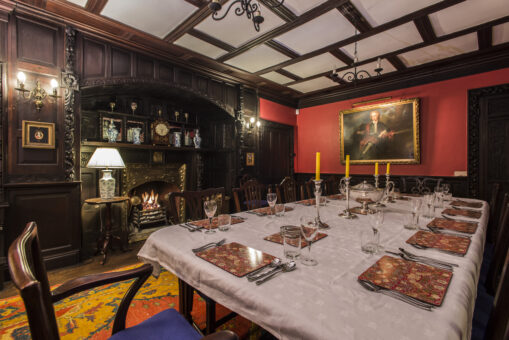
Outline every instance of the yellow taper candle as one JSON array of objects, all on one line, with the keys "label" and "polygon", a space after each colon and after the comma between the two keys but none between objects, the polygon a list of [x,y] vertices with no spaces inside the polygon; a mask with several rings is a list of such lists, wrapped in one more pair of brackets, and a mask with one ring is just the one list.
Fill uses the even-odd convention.
[{"label": "yellow taper candle", "polygon": [[390,163],[387,163],[386,174],[390,174]]},{"label": "yellow taper candle", "polygon": [[375,164],[375,176],[379,175],[379,165],[377,161]]},{"label": "yellow taper candle", "polygon": [[346,164],[345,177],[349,177],[350,169],[350,155],[346,155]]},{"label": "yellow taper candle", "polygon": [[320,180],[320,152],[316,152],[316,179],[317,181]]}]

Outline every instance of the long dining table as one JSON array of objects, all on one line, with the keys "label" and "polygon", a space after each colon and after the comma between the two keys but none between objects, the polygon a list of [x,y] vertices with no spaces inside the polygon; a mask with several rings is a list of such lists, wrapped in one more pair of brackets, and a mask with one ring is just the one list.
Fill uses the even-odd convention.
[{"label": "long dining table", "polygon": [[[266,236],[279,232],[281,225],[298,225],[302,215],[316,216],[316,207],[293,203],[285,204],[294,209],[281,217],[258,216],[247,212],[234,214],[245,219],[242,223],[233,225],[229,231],[210,234],[202,232],[191,232],[178,225],[169,226],[152,233],[139,252],[139,258],[154,265],[155,276],[162,267],[175,274],[183,284],[193,287],[224,306],[261,326],[279,339],[434,339],[469,339],[479,276],[482,262],[488,217],[488,203],[464,198],[463,201],[482,202],[482,217],[478,219],[459,218],[479,222],[477,230],[472,236],[468,251],[462,258],[433,249],[415,249],[405,242],[417,231],[403,228],[405,215],[410,213],[410,200],[398,200],[394,203],[387,203],[384,212],[384,222],[380,229],[380,244],[387,250],[396,250],[402,246],[413,253],[457,264],[441,306],[429,311],[423,310],[385,295],[366,290],[358,282],[357,277],[387,253],[382,252],[372,255],[363,253],[360,248],[360,230],[370,227],[369,217],[362,215],[350,220],[339,217],[338,213],[345,209],[345,200],[328,200],[327,206],[320,206],[320,219],[331,227],[327,230],[320,230],[328,236],[312,244],[311,254],[319,263],[315,266],[304,266],[297,259],[297,270],[280,274],[269,281],[259,286],[243,277],[238,277],[198,257],[191,250],[206,243],[226,238],[227,242],[236,242],[283,259],[283,245],[265,240]],[[420,218],[420,226],[424,228],[430,219]],[[436,217],[440,216],[442,208],[436,208]],[[188,303],[181,298],[181,310]],[[350,206],[359,205],[350,201]]]}]

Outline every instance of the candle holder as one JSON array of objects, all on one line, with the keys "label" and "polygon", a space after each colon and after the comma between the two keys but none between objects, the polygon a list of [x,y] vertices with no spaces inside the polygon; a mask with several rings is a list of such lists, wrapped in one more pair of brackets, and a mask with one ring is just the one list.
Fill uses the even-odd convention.
[{"label": "candle holder", "polygon": [[[375,182],[375,189],[378,190],[379,188],[379,176],[377,173],[375,176],[374,174]],[[373,204],[372,205],[372,206],[377,208],[381,208],[385,207],[385,205],[379,201]]]},{"label": "candle holder", "polygon": [[342,212],[338,215],[341,217],[347,219],[353,219],[357,218],[357,215],[351,213],[350,210],[349,206],[350,192],[350,177],[343,177],[340,182],[344,182],[345,189],[344,189],[346,197],[347,208]]},{"label": "candle holder", "polygon": [[384,200],[387,203],[393,203],[395,202],[392,196],[394,189],[395,185],[393,181],[390,181],[390,174],[386,173],[386,186],[385,190],[386,192],[386,196]]},{"label": "candle holder", "polygon": [[319,210],[321,195],[321,186],[322,180],[313,180],[313,181],[315,185],[315,190],[314,190],[316,206],[317,215],[316,220],[317,224],[320,229],[330,229],[329,225],[325,223],[320,220],[320,215]]}]

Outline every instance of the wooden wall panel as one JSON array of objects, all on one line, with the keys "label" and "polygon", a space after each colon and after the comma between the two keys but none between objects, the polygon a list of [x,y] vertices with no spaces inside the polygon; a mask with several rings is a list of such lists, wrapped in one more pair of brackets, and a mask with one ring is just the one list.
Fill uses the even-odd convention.
[{"label": "wooden wall panel", "polygon": [[175,80],[177,84],[183,85],[187,87],[192,88],[192,80],[193,76],[192,73],[182,69],[178,68],[176,71],[176,76]]},{"label": "wooden wall panel", "polygon": [[170,65],[161,63],[159,65],[159,75],[158,79],[161,81],[171,83],[174,81],[173,76],[173,69]]},{"label": "wooden wall panel", "polygon": [[112,77],[129,77],[132,75],[131,64],[131,55],[129,52],[123,51],[112,47],[111,52],[111,63]]},{"label": "wooden wall panel", "polygon": [[224,103],[224,97],[223,84],[219,82],[212,80],[210,82],[209,80],[208,93],[209,97],[213,98],[223,103]]},{"label": "wooden wall panel", "polygon": [[106,45],[93,41],[89,40],[85,38],[83,41],[83,69],[82,73],[84,78],[101,78],[106,77]]},{"label": "wooden wall panel", "polygon": [[209,80],[205,77],[201,76],[196,76],[196,87],[197,91],[203,94],[207,94],[208,92],[208,84]]},{"label": "wooden wall panel", "polygon": [[57,27],[42,24],[38,22],[37,23],[23,19],[18,19],[17,26],[17,46],[18,54],[17,56],[19,60],[27,61],[32,63],[50,66],[52,67],[57,66],[58,61],[57,58],[58,53],[56,49],[60,46],[57,42],[57,35],[59,31]]},{"label": "wooden wall panel", "polygon": [[154,78],[154,60],[142,56],[138,56],[137,59],[136,76],[140,78]]}]

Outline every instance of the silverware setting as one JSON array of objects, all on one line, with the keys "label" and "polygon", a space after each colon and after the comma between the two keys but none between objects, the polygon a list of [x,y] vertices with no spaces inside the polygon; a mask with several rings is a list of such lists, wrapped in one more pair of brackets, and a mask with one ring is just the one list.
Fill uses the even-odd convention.
[{"label": "silverware setting", "polygon": [[424,256],[416,255],[412,253],[407,251],[403,248],[400,247],[399,250],[403,253],[410,258],[420,259],[423,260],[435,262],[435,263],[444,265],[449,266],[455,267],[459,267],[459,265],[454,263],[443,261],[428,257]]},{"label": "silverware setting", "polygon": [[251,211],[246,211],[246,213],[252,214],[263,217],[264,216],[267,214],[259,212]]},{"label": "silverware setting", "polygon": [[417,249],[425,250],[428,249],[432,249],[451,255],[462,257],[465,255],[454,252],[442,249],[434,248],[432,248],[418,244],[409,244],[412,246]]},{"label": "silverware setting", "polygon": [[201,229],[203,228],[198,227],[190,226],[187,224],[178,224],[178,226],[179,226],[186,229],[190,232],[194,232],[198,231],[200,232],[202,231]]},{"label": "silverware setting", "polygon": [[[284,264],[281,260],[277,259],[278,260],[274,259],[270,265],[271,269],[270,270],[261,272],[257,274],[252,275],[248,275],[246,276],[248,280],[248,281],[252,282],[266,277],[267,276],[280,269]],[[266,268],[268,267],[263,267]]]},{"label": "silverware setting", "polygon": [[477,210],[470,208],[460,207],[451,205],[451,207],[457,210],[461,210],[475,212],[479,212],[479,210]]},{"label": "silverware setting", "polygon": [[410,257],[401,252],[394,252],[386,250],[386,253],[400,257],[404,260],[423,264],[435,267],[441,269],[449,271],[453,271],[454,267],[450,265],[441,264],[430,260],[421,259],[417,259],[412,257]]},{"label": "silverware setting", "polygon": [[376,285],[368,281],[358,280],[359,284],[366,289],[370,291],[383,294],[397,299],[401,301],[422,309],[428,311],[432,311],[435,306],[430,304],[413,298],[403,294],[396,291],[389,290]]},{"label": "silverware setting", "polygon": [[217,242],[213,242],[209,243],[197,248],[192,249],[193,252],[195,253],[203,251],[210,248],[217,247],[223,245],[226,241],[226,239],[223,239]]},{"label": "silverware setting", "polygon": [[292,261],[285,263],[270,274],[262,279],[257,281],[256,280],[256,285],[260,285],[268,281],[273,278],[280,273],[290,272],[296,269],[297,267],[296,263],[295,261]]},{"label": "silverware setting", "polygon": [[282,261],[278,258],[274,258],[269,265],[265,266],[262,267],[246,275],[246,276],[248,279],[262,273],[264,271],[269,268],[274,268],[280,265]]},{"label": "silverware setting", "polygon": [[441,215],[444,219],[460,222],[473,223],[477,223],[478,222],[466,220],[454,218],[448,216],[444,214]]},{"label": "silverware setting", "polygon": [[[448,235],[462,237],[471,238],[471,235],[469,234],[457,231],[448,230],[431,226],[427,226],[427,229],[432,232],[434,233]],[[421,230],[425,230],[426,232],[426,228]]]}]

